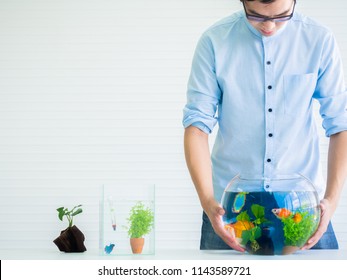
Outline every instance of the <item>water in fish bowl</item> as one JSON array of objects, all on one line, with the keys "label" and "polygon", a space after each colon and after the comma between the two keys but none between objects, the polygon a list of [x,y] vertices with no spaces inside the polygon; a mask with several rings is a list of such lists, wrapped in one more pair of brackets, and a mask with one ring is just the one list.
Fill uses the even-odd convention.
[{"label": "water in fish bowl", "polygon": [[320,219],[320,210],[316,191],[299,190],[277,191],[247,191],[247,187],[243,186],[243,190],[236,191],[231,188],[227,189],[224,193],[222,201],[222,205],[225,211],[223,218],[225,229],[235,236],[239,242],[249,253],[259,255],[277,255],[290,254],[298,250],[303,246],[316,230]]}]

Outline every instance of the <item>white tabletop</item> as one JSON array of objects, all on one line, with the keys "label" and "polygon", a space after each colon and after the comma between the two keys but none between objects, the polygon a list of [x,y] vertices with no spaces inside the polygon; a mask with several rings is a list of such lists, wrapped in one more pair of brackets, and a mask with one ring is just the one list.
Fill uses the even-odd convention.
[{"label": "white tabletop", "polygon": [[155,254],[151,255],[103,255],[98,252],[98,250],[91,250],[81,253],[64,253],[54,249],[50,250],[0,250],[0,259],[3,260],[110,260],[114,259],[123,260],[347,260],[347,250],[316,250],[298,251],[290,255],[263,256],[253,255],[246,253],[240,253],[235,251],[221,250],[208,250],[204,251],[188,249],[189,250],[156,250]]}]

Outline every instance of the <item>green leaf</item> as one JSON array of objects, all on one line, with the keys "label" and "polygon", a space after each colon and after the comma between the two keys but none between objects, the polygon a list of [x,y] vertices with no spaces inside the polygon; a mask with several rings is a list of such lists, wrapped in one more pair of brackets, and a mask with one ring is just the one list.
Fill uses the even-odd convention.
[{"label": "green leaf", "polygon": [[254,233],[254,239],[257,239],[261,237],[261,232],[262,234],[261,229],[260,227],[255,227],[252,229]]},{"label": "green leaf", "polygon": [[241,243],[242,245],[246,245],[247,244],[251,237],[251,230],[244,230],[242,233],[242,241]]},{"label": "green leaf", "polygon": [[77,209],[76,211],[71,214],[71,216],[75,216],[81,213],[82,213],[82,209]]},{"label": "green leaf", "polygon": [[250,218],[247,212],[247,210],[242,212],[236,217],[237,222],[238,221],[250,221]]},{"label": "green leaf", "polygon": [[254,215],[257,219],[263,218],[265,215],[265,209],[264,207],[257,204],[253,204],[251,207],[251,210]]},{"label": "green leaf", "polygon": [[263,218],[260,218],[260,223],[264,223],[269,222],[271,221],[268,221],[265,217],[261,217]]},{"label": "green leaf", "polygon": [[60,207],[56,209],[58,212],[58,217],[62,222],[65,215],[69,223],[69,227],[71,227],[73,224],[73,216],[75,216],[81,213],[82,213],[82,209],[80,208],[75,211],[74,211],[76,208],[81,206],[82,205],[76,206],[75,206],[70,212],[68,208]]},{"label": "green leaf", "polygon": [[61,207],[55,210],[59,211],[58,212],[58,217],[62,222],[63,218],[64,214],[65,214],[64,207]]}]

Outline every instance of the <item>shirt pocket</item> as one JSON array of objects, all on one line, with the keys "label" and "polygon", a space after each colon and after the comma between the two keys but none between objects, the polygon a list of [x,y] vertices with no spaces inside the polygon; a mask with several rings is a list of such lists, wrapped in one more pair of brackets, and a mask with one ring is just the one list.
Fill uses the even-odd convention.
[{"label": "shirt pocket", "polygon": [[284,111],[285,115],[298,116],[309,112],[311,105],[312,101],[312,97],[314,93],[316,86],[317,81],[317,77],[315,73],[307,73],[309,74],[289,75],[284,75],[283,79],[284,83]]}]

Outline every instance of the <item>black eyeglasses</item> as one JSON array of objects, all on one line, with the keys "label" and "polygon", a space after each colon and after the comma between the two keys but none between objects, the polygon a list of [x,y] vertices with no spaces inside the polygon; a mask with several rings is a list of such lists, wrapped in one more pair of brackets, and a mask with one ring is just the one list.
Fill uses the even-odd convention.
[{"label": "black eyeglasses", "polygon": [[258,15],[254,15],[248,14],[245,6],[244,1],[242,1],[246,16],[248,20],[260,22],[270,21],[277,22],[282,22],[290,20],[293,16],[296,3],[296,0],[294,0],[293,9],[291,14],[289,15],[273,17],[269,17]]}]

